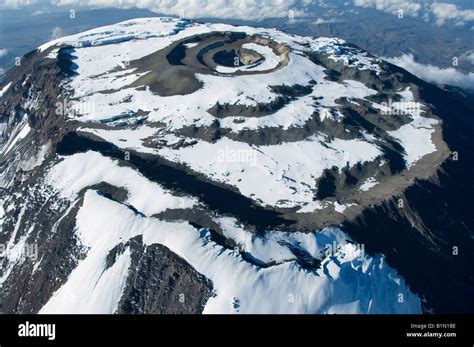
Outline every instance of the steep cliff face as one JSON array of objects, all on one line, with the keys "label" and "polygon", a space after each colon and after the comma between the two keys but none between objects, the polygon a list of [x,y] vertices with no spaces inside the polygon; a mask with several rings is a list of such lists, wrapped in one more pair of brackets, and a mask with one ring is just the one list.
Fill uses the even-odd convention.
[{"label": "steep cliff face", "polygon": [[[0,107],[1,117],[1,135],[0,140],[3,147],[2,154],[2,187],[10,187],[15,173],[21,168],[22,158],[28,159],[33,158],[37,155],[44,155],[46,151],[40,151],[41,147],[57,137],[58,128],[62,128],[64,118],[56,114],[55,104],[60,99],[61,91],[59,85],[61,80],[60,69],[57,63],[57,59],[47,59],[45,53],[34,51],[22,57],[21,65],[11,70],[5,79],[2,91],[2,101]],[[22,162],[25,168],[29,168],[26,162]],[[9,174],[5,175],[6,170]]]},{"label": "steep cliff face", "polygon": [[474,112],[472,95],[459,93],[458,91],[442,91],[432,86],[422,83],[423,87],[422,97],[434,105],[438,114],[443,115],[443,135],[452,150],[450,158],[444,162],[430,179],[418,180],[401,194],[385,202],[366,210],[352,221],[344,225],[344,229],[357,241],[367,244],[369,252],[383,252],[387,257],[387,262],[399,271],[410,284],[412,289],[423,298],[424,311],[434,313],[473,313],[474,303],[471,293],[474,289],[474,277],[470,267],[474,260],[473,226],[474,222],[470,200],[474,193],[474,185],[472,181],[474,174],[474,145],[472,137],[474,130]]},{"label": "steep cliff face", "polygon": [[[0,313],[68,312],[119,313],[379,313],[472,312],[472,270],[472,218],[461,192],[472,192],[472,116],[472,105],[454,94],[429,85],[354,46],[335,39],[293,37],[277,31],[215,24],[201,24],[167,18],[153,18],[125,22],[50,42],[22,58],[22,64],[10,71],[1,87],[0,158]],[[229,65],[228,53],[235,50],[256,58]]]},{"label": "steep cliff face", "polygon": [[[68,274],[67,267],[74,266],[79,251],[75,249],[74,228],[74,215],[68,216],[61,214],[62,220],[60,224],[58,213],[66,213],[67,206],[58,205],[48,194],[40,194],[37,190],[31,188],[41,184],[44,172],[40,165],[53,155],[53,141],[58,138],[58,133],[64,124],[64,118],[55,113],[55,103],[60,99],[61,91],[60,85],[61,77],[57,59],[47,59],[45,54],[35,51],[23,57],[20,65],[9,72],[3,87],[1,109],[3,129],[2,138],[2,186],[1,190],[2,210],[2,230],[0,241],[3,246],[2,269],[2,312],[37,312],[57,287],[58,281],[65,280]],[[25,258],[24,262],[17,263],[16,259],[21,257],[26,247],[9,257],[7,256],[17,243],[25,244],[26,238],[37,241],[30,251],[34,255],[41,251],[51,264],[46,271],[33,272],[37,259]],[[54,239],[49,237],[58,227],[60,231]]]},{"label": "steep cliff face", "polygon": [[[63,200],[45,181],[48,169],[58,161],[56,153],[57,144],[69,130],[70,125],[66,123],[66,114],[71,111],[67,100],[69,93],[63,86],[64,80],[74,75],[73,49],[65,45],[55,56],[50,56],[50,50],[42,51],[36,50],[24,56],[19,66],[11,70],[4,81],[0,111],[2,115],[2,150],[0,199],[2,203],[0,219],[2,223],[0,236],[2,269],[0,282],[2,289],[0,303],[1,313],[37,313],[66,281],[77,264],[86,257],[88,249],[80,241],[75,233],[77,214],[83,203],[82,195],[72,203]],[[130,275],[118,312],[128,313],[200,313],[210,293],[211,285],[186,263],[163,247],[158,245],[149,248],[141,246],[134,240],[133,247],[129,246],[135,270]],[[105,183],[89,187],[118,201],[123,200],[127,192]],[[118,249],[128,248],[128,243],[110,250],[108,267],[114,264]],[[172,293],[178,285],[180,294],[164,296],[156,292],[157,281],[162,284],[162,292]],[[72,293],[69,298],[73,304],[77,299]]]}]

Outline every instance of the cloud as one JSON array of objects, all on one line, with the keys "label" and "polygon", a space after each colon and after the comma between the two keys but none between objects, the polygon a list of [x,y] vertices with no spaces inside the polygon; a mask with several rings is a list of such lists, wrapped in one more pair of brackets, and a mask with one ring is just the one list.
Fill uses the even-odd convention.
[{"label": "cloud", "polygon": [[[333,7],[337,5],[327,3],[322,0],[48,0],[52,5],[63,6],[79,6],[127,8],[135,8],[146,9],[156,13],[180,16],[188,18],[201,18],[208,17],[230,19],[228,18],[255,20],[274,17],[280,18],[289,16],[290,10],[297,17],[306,17],[308,13],[308,6],[315,5],[322,7]],[[375,9],[396,15],[402,10],[404,15],[415,17],[420,16],[426,20],[433,19],[437,25],[452,23],[456,25],[462,25],[470,21],[474,21],[474,9],[462,9],[451,3],[427,1],[423,2],[412,0],[352,0],[354,6]],[[0,0],[0,9],[21,7],[36,4],[45,4],[46,0]]]},{"label": "cloud", "polygon": [[453,22],[458,25],[463,25],[465,21],[474,21],[474,10],[463,10],[459,9],[456,5],[448,3],[433,3],[430,7],[430,9],[435,18],[437,25],[442,25],[448,22]]},{"label": "cloud", "polygon": [[8,49],[4,48],[2,49],[0,49],[0,58],[4,57],[8,52]]},{"label": "cloud", "polygon": [[19,8],[25,6],[32,5],[38,2],[36,1],[38,0],[0,0],[0,9],[14,9]]},{"label": "cloud", "polygon": [[305,16],[304,7],[310,4],[315,0],[206,0],[164,0],[160,1],[150,0],[51,0],[52,4],[60,6],[73,6],[78,5],[104,7],[130,8],[134,7],[142,9],[147,9],[153,12],[171,15],[182,16],[186,18],[201,18],[205,17],[222,18],[233,18],[253,20],[274,17],[288,17],[291,10],[295,16]]},{"label": "cloud", "polygon": [[408,0],[353,0],[354,5],[356,6],[368,8],[374,8],[378,10],[386,12],[397,15],[401,9],[404,15],[408,15],[414,17],[418,16],[418,14],[422,7],[421,4],[415,3]]},{"label": "cloud", "polygon": [[412,54],[405,54],[399,57],[389,58],[383,58],[391,63],[401,67],[420,78],[428,82],[439,84],[445,84],[464,88],[474,90],[474,73],[464,74],[453,68],[452,67],[444,69],[431,65],[424,65],[416,62]]},{"label": "cloud", "polygon": [[473,50],[466,52],[461,55],[460,54],[459,60],[462,61],[467,61],[465,62],[472,64],[470,65],[474,65],[474,50]]},{"label": "cloud", "polygon": [[314,25],[329,24],[337,23],[341,23],[342,21],[335,18],[326,19],[322,18],[317,18],[313,23]]},{"label": "cloud", "polygon": [[[288,17],[291,13],[297,17],[303,17],[307,15],[306,6],[316,3],[318,0],[163,0],[159,1],[153,0],[50,0],[50,4],[58,6],[86,6],[107,8],[108,7],[121,8],[125,9],[132,8],[146,9],[156,13],[168,15],[182,16],[186,18],[202,18],[206,17],[215,18],[229,18],[255,20],[266,18],[277,18]],[[19,8],[25,6],[36,4],[44,4],[45,0],[0,0],[0,9],[4,8]]]},{"label": "cloud", "polygon": [[474,21],[474,10],[470,9],[462,10],[457,5],[443,2],[425,3],[423,5],[412,0],[353,0],[353,5],[366,8],[374,8],[378,10],[397,15],[399,10],[403,10],[403,14],[415,17],[422,13],[423,14],[422,18],[428,21],[431,17],[439,27],[447,23],[453,23],[456,25],[463,25],[469,21]]},{"label": "cloud", "polygon": [[50,39],[50,40],[54,40],[63,36],[63,31],[61,27],[57,26],[52,29],[52,33]]}]

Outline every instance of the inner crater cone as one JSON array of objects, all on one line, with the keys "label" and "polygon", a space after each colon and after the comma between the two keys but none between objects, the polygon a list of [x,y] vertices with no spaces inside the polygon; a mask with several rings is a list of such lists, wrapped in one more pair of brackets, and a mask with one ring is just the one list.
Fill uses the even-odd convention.
[{"label": "inner crater cone", "polygon": [[149,86],[151,91],[162,96],[184,95],[193,93],[202,87],[202,83],[196,78],[196,74],[212,74],[217,75],[221,74],[238,76],[271,73],[286,66],[289,61],[290,48],[260,35],[249,35],[237,32],[213,32],[192,36],[178,41],[163,49],[130,63],[132,68],[137,68],[137,72],[148,72],[129,86],[138,87]]}]

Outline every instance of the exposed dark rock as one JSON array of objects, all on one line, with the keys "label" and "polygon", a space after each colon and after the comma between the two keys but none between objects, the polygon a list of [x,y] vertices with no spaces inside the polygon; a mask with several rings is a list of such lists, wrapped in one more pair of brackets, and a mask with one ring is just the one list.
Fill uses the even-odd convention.
[{"label": "exposed dark rock", "polygon": [[[130,240],[124,245],[116,248],[130,248],[132,261],[123,295],[119,303],[117,313],[135,314],[139,313],[162,314],[196,314],[201,313],[207,301],[212,295],[212,284],[182,259],[177,256],[164,246],[156,244],[147,246],[143,245],[141,235]],[[114,249],[109,255],[112,257],[117,255],[118,250]]]}]

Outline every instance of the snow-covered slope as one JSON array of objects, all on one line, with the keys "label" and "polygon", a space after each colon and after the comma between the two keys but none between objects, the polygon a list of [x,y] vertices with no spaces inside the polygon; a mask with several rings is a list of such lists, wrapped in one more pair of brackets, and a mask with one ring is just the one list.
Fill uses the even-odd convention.
[{"label": "snow-covered slope", "polygon": [[[400,86],[400,92],[389,96],[385,106],[371,100],[370,96],[380,95],[380,91],[356,80],[354,76],[337,81],[329,77],[331,72],[327,66],[316,64],[312,54],[322,55],[345,68],[369,72],[374,76],[381,75],[379,60],[336,39],[295,37],[273,30],[215,24],[201,24],[169,19],[134,20],[60,39],[42,46],[42,50],[62,44],[72,45],[77,75],[64,84],[71,92],[69,117],[86,123],[81,130],[92,133],[122,148],[155,154],[184,165],[214,181],[235,187],[244,195],[266,206],[285,208],[299,207],[303,213],[321,208],[322,204],[313,200],[317,187],[317,182],[325,170],[335,168],[353,168],[355,164],[384,159],[380,144],[382,134],[352,134],[333,140],[323,131],[291,141],[274,144],[256,144],[249,140],[242,140],[250,130],[264,134],[275,130],[293,131],[297,128],[304,129],[312,121],[340,122],[347,115],[340,99],[365,105],[371,110],[381,109],[390,122],[399,122],[401,117],[407,119],[396,129],[388,129],[384,136],[390,136],[402,146],[408,166],[436,150],[431,138],[438,120],[424,117],[425,107],[420,102],[417,108],[407,108],[406,114],[395,114],[399,104],[417,103],[410,85]],[[248,47],[259,46],[261,52],[266,50],[270,62],[276,58],[289,60],[279,68],[273,70],[274,61],[266,71],[256,67],[252,74],[223,74],[200,70],[196,70],[195,77],[202,85],[196,92],[162,96],[146,86],[137,89],[137,82],[155,67],[141,68],[137,62],[180,41],[199,36],[198,45],[206,40],[201,36],[216,32],[243,33],[249,37],[262,36],[288,49],[287,58],[277,57],[269,47],[254,43],[242,45]],[[249,117],[230,112],[224,116],[217,117],[208,111],[217,105],[257,108],[276,101],[282,95],[271,90],[275,86],[307,86],[309,90],[305,95],[291,98],[275,111]],[[231,133],[231,138],[222,137],[212,141],[198,137],[190,138],[182,134],[189,128],[212,129],[217,123],[221,132]],[[221,153],[231,153],[235,159],[220,159]],[[98,123],[109,125],[98,128],[88,125]],[[174,146],[182,141],[188,146]],[[123,127],[138,122],[139,126]],[[190,54],[199,48],[192,46]],[[252,66],[246,70],[252,72]]]},{"label": "snow-covered slope", "polygon": [[[183,221],[170,223],[155,218],[137,214],[123,204],[112,201],[100,195],[95,191],[88,191],[77,215],[76,231],[82,245],[88,247],[87,255],[72,272],[67,281],[52,297],[42,309],[41,313],[114,313],[123,290],[130,262],[130,253],[128,249],[116,259],[113,266],[105,269],[105,260],[109,251],[118,245],[142,234],[145,245],[162,244],[181,257],[213,283],[214,296],[207,302],[203,313],[415,313],[420,311],[420,300],[410,291],[396,272],[385,264],[382,255],[373,257],[366,255],[362,246],[347,242],[347,236],[339,229],[327,229],[311,234],[271,232],[261,237],[253,235],[227,217],[217,218],[224,234],[239,245],[234,249],[226,249],[212,241],[209,231],[205,229],[197,229]],[[192,202],[177,198],[170,200],[169,194],[158,187],[147,187],[147,183],[124,172],[117,164],[92,152],[67,157],[53,168],[48,176],[49,183],[73,201],[76,197],[70,193],[79,191],[95,182],[106,181],[118,187],[128,187],[129,195],[125,202],[148,214],[180,204],[184,207]],[[314,270],[305,269],[297,262],[291,247],[298,248],[316,259],[323,259],[319,268]],[[250,263],[242,258],[240,251],[245,252],[261,262],[260,266]],[[147,205],[155,201],[170,202],[151,211]],[[71,177],[71,173],[87,173],[85,177]],[[142,189],[150,191],[144,194],[136,189]]]},{"label": "snow-covered slope", "polygon": [[[9,241],[5,256],[0,261],[0,286],[8,300],[22,302],[19,308],[4,308],[11,311],[55,313],[174,312],[241,313],[421,313],[421,301],[380,253],[366,254],[364,244],[356,244],[339,224],[370,206],[400,193],[416,178],[430,173],[448,151],[441,139],[440,120],[420,97],[418,86],[403,76],[392,74],[386,63],[339,39],[298,37],[272,29],[199,23],[169,18],[146,18],[116,24],[48,42],[33,54],[32,70],[44,68],[35,81],[34,70],[0,89],[4,104],[17,102],[23,113],[2,128],[5,133],[1,155],[4,162],[0,182],[7,193],[0,195],[3,207],[0,217],[0,241]],[[14,274],[32,275],[25,293],[16,294]],[[30,242],[38,246],[36,260],[18,255]],[[46,77],[54,86],[43,92],[39,85]],[[14,99],[22,87],[28,95],[23,101]],[[153,257],[157,249],[167,257]]]}]

